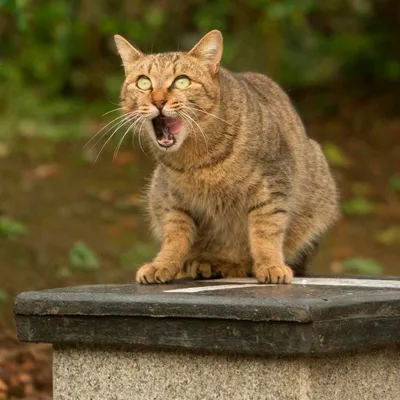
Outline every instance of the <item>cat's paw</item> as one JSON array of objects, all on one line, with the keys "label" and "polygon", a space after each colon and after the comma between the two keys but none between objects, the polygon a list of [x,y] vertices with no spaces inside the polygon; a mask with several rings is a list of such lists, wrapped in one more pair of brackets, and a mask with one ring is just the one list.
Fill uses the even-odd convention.
[{"label": "cat's paw", "polygon": [[176,273],[170,269],[154,264],[146,264],[137,271],[136,276],[136,281],[143,284],[163,283],[167,283],[174,279],[176,275]]},{"label": "cat's paw", "polygon": [[259,283],[284,284],[291,283],[293,277],[293,273],[290,267],[283,265],[274,266],[264,265],[257,265],[255,269],[255,276]]},{"label": "cat's paw", "polygon": [[187,263],[186,272],[188,276],[194,279],[204,279],[221,278],[222,276],[220,270],[216,268],[216,266],[209,262],[205,261],[200,261],[194,260]]}]

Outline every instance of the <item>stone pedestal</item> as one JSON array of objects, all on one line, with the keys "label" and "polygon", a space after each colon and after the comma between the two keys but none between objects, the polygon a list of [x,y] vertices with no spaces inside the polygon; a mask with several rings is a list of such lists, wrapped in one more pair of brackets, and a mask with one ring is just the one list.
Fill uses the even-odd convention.
[{"label": "stone pedestal", "polygon": [[251,279],[203,281],[181,281],[167,285],[114,285],[73,287],[20,294],[14,303],[19,338],[23,341],[54,343],[54,400],[159,399],[270,399],[317,400],[400,399],[400,281],[389,280],[306,278],[296,279],[293,285],[260,285]]}]

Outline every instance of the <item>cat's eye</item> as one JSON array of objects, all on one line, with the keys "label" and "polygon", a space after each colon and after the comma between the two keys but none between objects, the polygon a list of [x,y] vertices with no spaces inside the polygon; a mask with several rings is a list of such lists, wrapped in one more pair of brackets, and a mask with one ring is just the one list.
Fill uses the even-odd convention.
[{"label": "cat's eye", "polygon": [[190,79],[186,76],[180,76],[174,81],[173,86],[178,89],[184,89],[188,87],[191,83]]},{"label": "cat's eye", "polygon": [[142,90],[148,90],[152,88],[152,84],[150,79],[144,76],[140,76],[137,82],[137,87]]}]

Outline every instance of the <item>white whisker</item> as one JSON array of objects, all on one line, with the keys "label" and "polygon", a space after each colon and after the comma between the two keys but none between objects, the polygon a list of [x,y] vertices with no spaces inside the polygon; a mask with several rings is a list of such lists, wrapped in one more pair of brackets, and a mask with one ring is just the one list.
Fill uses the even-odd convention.
[{"label": "white whisker", "polygon": [[121,107],[114,109],[107,112],[103,114],[102,113],[102,117],[109,114],[113,112],[115,112],[119,110],[122,110],[122,107]]},{"label": "white whisker", "polygon": [[[102,131],[112,124],[114,124],[119,120],[126,117],[126,115],[122,115],[117,117],[108,123],[103,127],[94,135],[88,140],[84,146],[84,148],[90,144]],[[112,125],[108,130],[108,131],[114,127]]]},{"label": "white whisker", "polygon": [[[118,130],[119,129],[124,125],[125,125],[131,121],[134,117],[130,117],[132,118],[128,118],[113,131],[111,135],[110,135],[102,146],[100,150],[93,163],[94,165],[105,147],[107,145]],[[96,143],[97,144],[99,141]],[[104,138],[104,135],[103,136]]]},{"label": "white whisker", "polygon": [[190,124],[191,131],[193,132],[196,144],[196,149],[198,152],[198,142],[197,135],[193,127],[193,123],[192,122],[188,117],[186,112],[182,110],[179,110],[178,113],[178,115],[182,116],[182,118]]},{"label": "white whisker", "polygon": [[[101,137],[100,140],[111,130],[115,128],[121,121],[119,120],[124,120],[128,118],[137,114],[137,111],[134,111],[127,114],[124,114],[115,118],[98,131],[84,146],[84,148],[88,146],[102,131],[108,127],[108,128],[105,132]],[[91,147],[91,148],[95,147],[98,143],[100,141],[97,141],[95,145]]]},{"label": "white whisker", "polygon": [[189,101],[189,103],[193,106],[198,108],[193,108],[186,106],[184,107],[190,109],[193,111],[198,111],[204,113],[221,121],[222,122],[226,123],[226,124],[235,128],[238,129],[238,127],[223,119],[219,117],[214,114],[210,113],[200,106],[199,105]]},{"label": "white whisker", "polygon": [[208,142],[206,136],[198,123],[191,117],[187,114],[186,115],[187,117],[196,124],[204,139],[206,147],[207,154],[209,153]]},{"label": "white whisker", "polygon": [[143,121],[140,126],[138,134],[139,144],[142,151],[145,155],[149,158],[148,154],[145,152],[142,146],[141,141],[141,135],[142,129],[146,121],[146,119],[143,119]]},{"label": "white whisker", "polygon": [[144,117],[145,119],[145,116],[141,116],[143,115],[140,116],[132,122],[132,123],[124,133],[121,138],[117,146],[115,152],[114,150],[113,161],[114,161],[118,154],[120,148],[124,139],[128,133],[132,128],[135,129],[135,128]]},{"label": "white whisker", "polygon": [[91,148],[92,149],[97,146],[98,143],[113,129],[115,130],[110,134],[111,138],[121,127],[125,125],[134,118],[136,117],[134,116],[132,116],[126,115],[122,120],[115,124],[106,131],[101,136]]}]

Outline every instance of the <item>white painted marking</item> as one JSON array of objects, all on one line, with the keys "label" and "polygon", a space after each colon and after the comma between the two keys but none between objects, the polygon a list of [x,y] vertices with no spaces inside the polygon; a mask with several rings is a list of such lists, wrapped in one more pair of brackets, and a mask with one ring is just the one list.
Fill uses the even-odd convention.
[{"label": "white painted marking", "polygon": [[253,284],[241,284],[221,285],[209,286],[197,287],[185,288],[169,290],[164,291],[164,292],[171,293],[193,293],[207,291],[223,290],[230,289],[238,289],[246,287],[259,286],[259,285],[260,284],[257,283]]},{"label": "white painted marking", "polygon": [[[297,285],[335,286],[376,288],[393,289],[400,289],[400,281],[388,280],[369,279],[321,278],[294,278],[292,284]],[[231,279],[226,279],[210,280],[210,282],[229,283],[231,284],[197,287],[183,288],[163,291],[169,293],[194,293],[206,291],[211,291],[233,289],[239,289],[249,287],[263,287],[252,278],[233,278]],[[271,286],[279,286],[275,284]]]},{"label": "white painted marking", "polygon": [[400,281],[371,279],[355,279],[335,278],[337,279],[329,278],[294,278],[293,284],[304,285],[314,285],[337,286],[343,286],[360,287],[375,288],[396,289],[400,289]]},{"label": "white painted marking", "polygon": [[[313,285],[336,286],[368,287],[373,288],[379,288],[400,289],[400,280],[388,280],[370,279],[338,278],[293,278],[292,284],[297,285]],[[225,278],[218,281],[224,283],[249,284],[256,281],[254,278]]]}]

